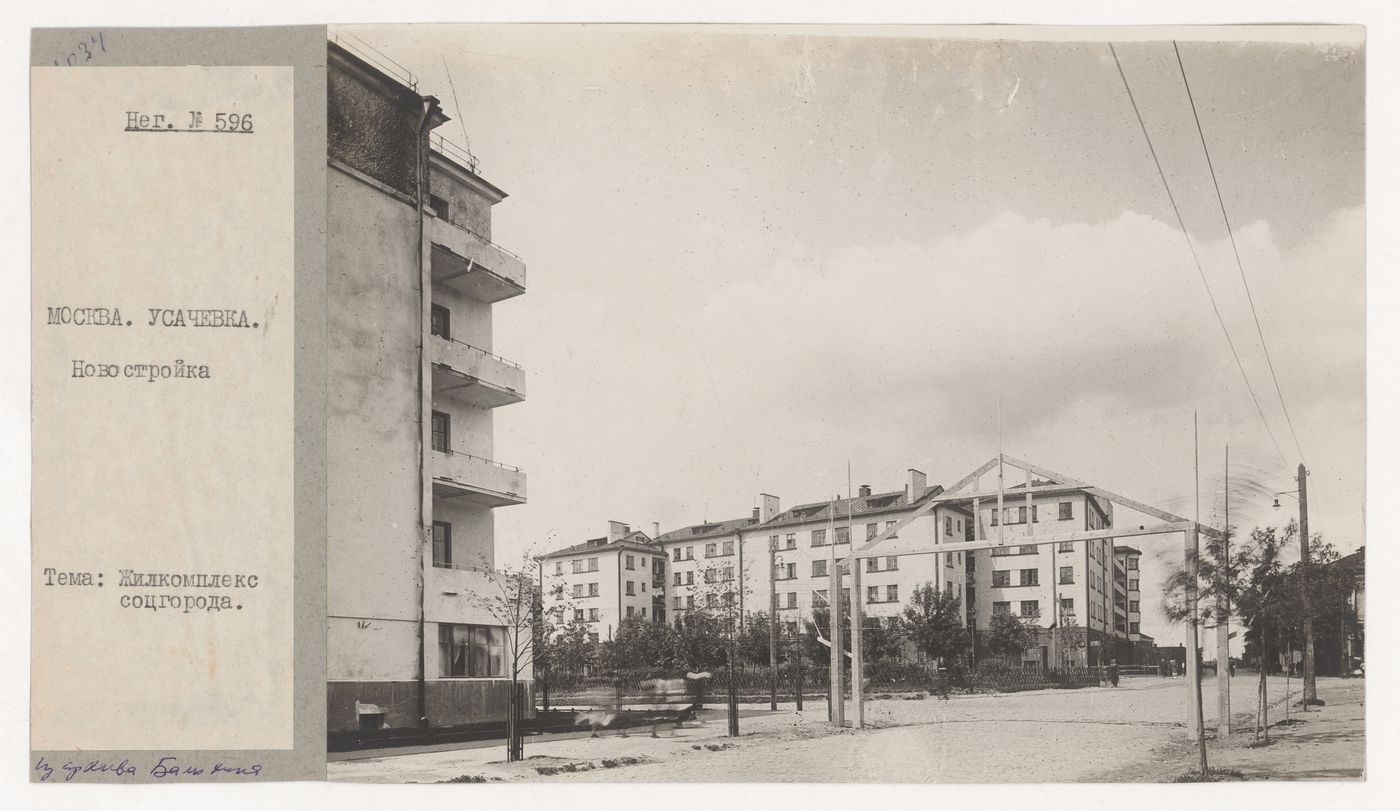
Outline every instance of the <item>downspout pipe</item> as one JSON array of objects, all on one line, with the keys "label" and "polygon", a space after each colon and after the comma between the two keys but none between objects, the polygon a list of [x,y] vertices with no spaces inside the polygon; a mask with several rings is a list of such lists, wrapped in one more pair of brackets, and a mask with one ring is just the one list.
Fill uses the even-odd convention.
[{"label": "downspout pipe", "polygon": [[425,155],[427,122],[435,101],[430,98],[423,98],[415,139],[417,251],[416,265],[420,289],[420,307],[418,323],[418,354],[417,377],[420,400],[418,415],[419,484],[420,531],[418,593],[419,610],[418,625],[417,708],[420,726],[428,726],[426,686],[426,588],[428,557],[431,553],[431,517],[427,512],[429,482],[426,470],[430,460],[423,438],[426,427],[424,420],[425,379],[423,374],[426,346],[423,334],[423,325],[429,306],[430,290],[423,283],[424,274],[425,232],[424,210],[426,177]]}]

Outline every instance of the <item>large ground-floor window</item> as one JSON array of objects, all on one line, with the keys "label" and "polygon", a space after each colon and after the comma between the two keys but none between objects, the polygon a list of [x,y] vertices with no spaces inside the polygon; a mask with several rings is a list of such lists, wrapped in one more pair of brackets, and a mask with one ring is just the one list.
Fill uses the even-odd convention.
[{"label": "large ground-floor window", "polygon": [[438,624],[441,670],[442,677],[503,677],[507,675],[505,661],[505,628],[490,626]]}]

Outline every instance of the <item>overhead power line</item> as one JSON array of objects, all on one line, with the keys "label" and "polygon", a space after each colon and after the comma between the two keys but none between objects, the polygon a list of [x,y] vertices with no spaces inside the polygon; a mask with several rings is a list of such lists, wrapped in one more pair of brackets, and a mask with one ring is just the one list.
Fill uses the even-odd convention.
[{"label": "overhead power line", "polygon": [[1177,42],[1172,41],[1176,57],[1206,159],[1212,181],[1246,295],[1278,398],[1301,460],[1306,464],[1302,449],[1288,411],[1275,371],[1243,266],[1231,223],[1228,216],[1198,113],[1186,74]]},{"label": "overhead power line", "polygon": [[1288,462],[1269,425],[1234,344],[1204,272],[1202,264],[1160,162],[1115,48],[1110,41],[1109,47],[1136,118],[1144,135],[1151,156],[1167,195],[1219,324],[1249,393],[1269,437],[1285,466]]}]

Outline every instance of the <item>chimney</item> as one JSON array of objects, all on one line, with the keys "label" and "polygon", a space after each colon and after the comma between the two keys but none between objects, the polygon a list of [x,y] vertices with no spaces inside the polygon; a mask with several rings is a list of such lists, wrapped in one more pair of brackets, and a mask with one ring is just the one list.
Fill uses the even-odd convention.
[{"label": "chimney", "polygon": [[862,497],[867,497],[871,495],[871,485],[861,485],[859,488],[858,495]]},{"label": "chimney", "polygon": [[760,494],[760,504],[761,504],[759,517],[761,522],[767,522],[773,518],[781,512],[779,497],[764,493],[766,494]]},{"label": "chimney", "polygon": [[616,521],[609,521],[608,541],[610,542],[619,540],[626,536],[630,531],[630,527],[624,523]]},{"label": "chimney", "polygon": [[927,477],[923,472],[913,469],[908,469],[908,476],[907,499],[911,504],[921,496],[927,488]]},{"label": "chimney", "polygon": [[652,526],[653,530],[652,537],[653,540],[659,538],[660,534],[659,522],[653,522]]}]

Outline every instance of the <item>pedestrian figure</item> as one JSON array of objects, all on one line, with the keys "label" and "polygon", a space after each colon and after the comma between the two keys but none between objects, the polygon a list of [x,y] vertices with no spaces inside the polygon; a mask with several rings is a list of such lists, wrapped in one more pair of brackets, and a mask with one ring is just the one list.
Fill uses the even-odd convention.
[{"label": "pedestrian figure", "polygon": [[1110,660],[1108,668],[1108,677],[1112,687],[1119,687],[1119,667],[1115,659]]}]

